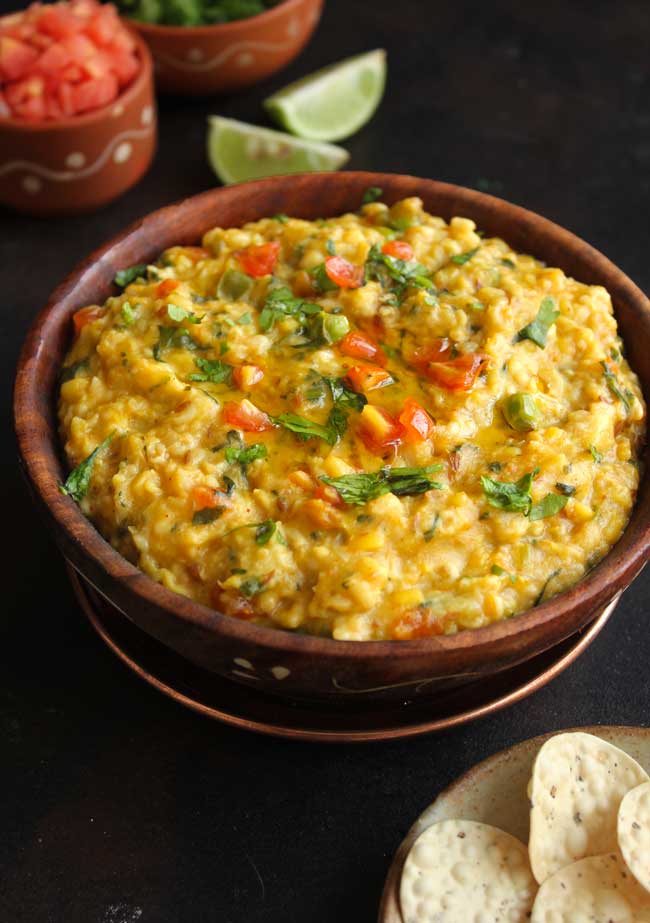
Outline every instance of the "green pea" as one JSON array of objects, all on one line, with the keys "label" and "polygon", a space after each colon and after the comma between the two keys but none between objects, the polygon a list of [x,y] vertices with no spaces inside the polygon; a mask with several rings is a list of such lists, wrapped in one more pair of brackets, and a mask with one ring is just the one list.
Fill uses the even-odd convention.
[{"label": "green pea", "polygon": [[540,415],[539,409],[533,395],[522,392],[517,392],[505,398],[502,405],[503,416],[510,427],[521,432],[533,430],[537,427]]},{"label": "green pea", "polygon": [[247,294],[251,289],[253,285],[253,281],[251,277],[246,274],[234,269],[228,269],[223,275],[219,283],[217,294],[221,299],[229,301],[235,301],[239,300]]},{"label": "green pea", "polygon": [[328,343],[336,343],[346,335],[350,329],[349,321],[345,315],[327,314],[323,316],[323,335]]}]

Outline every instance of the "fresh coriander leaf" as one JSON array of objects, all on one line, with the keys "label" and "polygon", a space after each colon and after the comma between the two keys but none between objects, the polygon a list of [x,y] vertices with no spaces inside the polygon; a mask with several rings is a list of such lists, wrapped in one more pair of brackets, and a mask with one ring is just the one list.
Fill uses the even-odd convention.
[{"label": "fresh coriander leaf", "polygon": [[135,321],[136,317],[136,312],[128,301],[122,304],[121,311],[121,315],[124,322],[128,327]]},{"label": "fresh coriander leaf", "polygon": [[561,572],[559,568],[551,573],[545,582],[533,605],[533,608],[538,606],[542,601],[549,585],[554,578]]},{"label": "fresh coriander leaf", "polygon": [[375,186],[367,188],[363,194],[361,202],[362,205],[370,204],[376,201],[380,200],[383,194],[383,189]]},{"label": "fresh coriander leaf", "polygon": [[230,382],[233,370],[232,366],[220,360],[209,360],[198,358],[195,361],[195,365],[201,370],[201,374],[196,373],[189,376],[190,381],[210,382],[215,384],[228,383]]},{"label": "fresh coriander leaf", "polygon": [[63,494],[70,496],[75,502],[80,503],[87,493],[92,473],[97,455],[108,446],[112,439],[114,434],[111,434],[91,452],[91,454],[74,469],[68,476],[64,484],[59,486],[59,491]]},{"label": "fresh coriander leaf", "polygon": [[573,496],[576,492],[577,488],[575,486],[565,483],[561,482],[557,482],[555,485],[556,490],[560,493],[568,497]]},{"label": "fresh coriander leaf", "polygon": [[542,301],[535,319],[519,331],[515,340],[520,341],[524,339],[529,339],[542,349],[545,347],[549,330],[560,314],[555,305],[553,297],[547,296]]},{"label": "fresh coriander leaf", "polygon": [[313,303],[306,302],[299,298],[294,297],[292,292],[287,286],[279,286],[269,290],[259,317],[259,325],[261,330],[266,332],[271,329],[276,321],[285,315],[295,317],[300,321],[304,321],[307,315],[320,314],[321,310],[320,306]]},{"label": "fresh coriander leaf", "polygon": [[414,225],[414,222],[412,218],[402,217],[397,217],[388,219],[388,225],[393,231],[402,232]]},{"label": "fresh coriander leaf", "polygon": [[242,465],[246,465],[258,459],[266,458],[268,454],[267,447],[262,442],[248,446],[238,445],[230,445],[225,448],[225,458],[228,463],[238,463]]},{"label": "fresh coriander leaf", "polygon": [[121,288],[125,288],[134,281],[139,278],[145,278],[147,268],[147,264],[137,264],[123,270],[118,271],[115,276],[114,279],[115,284]]},{"label": "fresh coriander leaf", "polygon": [[432,540],[434,536],[437,529],[440,518],[440,514],[436,513],[435,517],[430,527],[424,531],[423,536],[425,542],[428,542]]},{"label": "fresh coriander leaf", "polygon": [[361,505],[385,494],[391,492],[397,496],[417,495],[432,489],[442,489],[443,485],[428,478],[429,474],[441,470],[442,465],[432,465],[419,468],[391,468],[387,466],[374,473],[363,473],[345,475],[338,477],[320,477],[322,481],[337,490],[345,503],[352,505]]},{"label": "fresh coriander leaf", "polygon": [[568,501],[568,497],[560,494],[547,494],[542,500],[532,505],[528,514],[530,521],[535,521],[553,516],[562,510]]},{"label": "fresh coriander leaf", "polygon": [[510,582],[514,584],[517,579],[516,575],[508,572],[504,568],[497,564],[493,564],[491,568],[491,574],[498,576],[505,576],[509,578]]},{"label": "fresh coriander leaf", "polygon": [[333,402],[343,407],[360,412],[367,403],[367,398],[363,394],[355,392],[346,385],[344,379],[340,378],[336,379],[330,378],[325,379],[330,390]]},{"label": "fresh coriander leaf", "polygon": [[238,325],[247,325],[252,324],[252,317],[249,311],[244,313],[234,322]]},{"label": "fresh coriander leaf", "polygon": [[461,254],[457,254],[451,257],[451,262],[457,265],[464,265],[479,251],[480,247],[478,246],[471,250]]},{"label": "fresh coriander leaf", "polygon": [[289,216],[283,213],[279,213],[273,216],[274,220],[278,221],[279,223],[284,224],[288,223],[289,219],[290,221]]},{"label": "fresh coriander leaf", "polygon": [[607,386],[612,394],[622,402],[627,412],[629,412],[631,408],[630,392],[626,392],[622,390],[619,384],[617,376],[606,361],[601,361],[601,365],[603,369],[603,373]]},{"label": "fresh coriander leaf", "polygon": [[153,348],[153,352],[154,358],[158,361],[162,361],[162,355],[164,349],[171,348],[182,348],[192,350],[202,349],[198,343],[182,328],[159,326],[159,339]]},{"label": "fresh coriander leaf", "polygon": [[508,258],[502,258],[500,262],[501,262],[501,264],[509,268],[514,269],[516,268],[516,265],[513,260],[512,260]]},{"label": "fresh coriander leaf", "polygon": [[328,277],[326,267],[324,262],[319,264],[309,271],[314,286],[319,293],[337,290],[340,287]]},{"label": "fresh coriander leaf", "polygon": [[383,253],[377,245],[373,245],[370,249],[365,264],[365,281],[377,281],[385,289],[390,289],[399,302],[409,286],[426,289],[434,287],[429,277],[427,268],[416,261],[405,261]]},{"label": "fresh coriander leaf", "polygon": [[267,544],[276,531],[277,529],[277,524],[273,519],[269,519],[257,526],[255,534],[255,540],[257,544],[261,546]]},{"label": "fresh coriander leaf", "polygon": [[485,476],[481,476],[481,484],[488,503],[492,506],[510,512],[522,512],[527,516],[532,506],[531,489],[533,479],[540,469],[536,469],[525,475],[516,482],[505,482],[497,481]]},{"label": "fresh coriander leaf", "polygon": [[302,441],[312,438],[321,438],[329,444],[334,445],[338,440],[338,435],[334,429],[327,426],[309,420],[293,413],[285,413],[271,418],[273,422],[296,434]]},{"label": "fresh coriander leaf", "polygon": [[193,514],[192,521],[192,525],[197,525],[210,524],[222,516],[224,512],[224,507],[218,506],[213,508],[208,507],[198,510]]},{"label": "fresh coriander leaf", "polygon": [[328,239],[326,243],[326,250],[329,255],[332,256],[336,255],[336,250],[335,245],[333,240]]},{"label": "fresh coriander leaf", "polygon": [[89,365],[89,357],[84,357],[76,362],[62,368],[60,372],[59,379],[60,385],[75,378],[78,371],[87,369]]},{"label": "fresh coriander leaf", "polygon": [[171,303],[167,305],[167,313],[170,319],[180,323],[181,322],[186,321],[192,324],[200,324],[201,320],[192,312],[188,311],[177,305]]},{"label": "fresh coriander leaf", "polygon": [[242,594],[246,597],[251,597],[260,593],[264,587],[264,583],[259,577],[251,577],[242,582],[239,588]]},{"label": "fresh coriander leaf", "polygon": [[601,463],[603,459],[603,456],[593,444],[589,446],[589,450],[593,458],[596,463]]},{"label": "fresh coriander leaf", "polygon": [[348,422],[348,413],[339,405],[335,404],[332,408],[328,416],[326,424],[327,429],[334,433],[337,441],[344,435],[347,430]]}]

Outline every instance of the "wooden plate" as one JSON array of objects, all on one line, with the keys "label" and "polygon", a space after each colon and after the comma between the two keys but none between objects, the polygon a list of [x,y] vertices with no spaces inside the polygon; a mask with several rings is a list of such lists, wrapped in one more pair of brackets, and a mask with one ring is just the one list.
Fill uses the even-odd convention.
[{"label": "wooden plate", "polygon": [[[404,862],[413,843],[424,830],[436,822],[449,819],[463,819],[481,822],[501,828],[527,843],[529,830],[529,806],[527,790],[534,758],[542,744],[559,731],[527,740],[515,746],[497,753],[472,768],[442,792],[414,823],[395,855],[387,876],[379,912],[378,923],[403,923],[399,905],[399,886]],[[650,772],[650,728],[615,726],[597,726],[571,729],[594,734],[624,750]]]},{"label": "wooden plate", "polygon": [[[68,564],[68,572],[76,595],[84,612],[99,635],[117,656],[139,676],[160,691],[195,711],[233,726],[273,736],[324,742],[359,742],[412,737],[467,723],[513,704],[541,688],[565,670],[591,643],[603,628],[617,604],[620,594],[605,608],[589,626],[552,649],[514,668],[441,694],[435,701],[352,705],[319,705],[277,696],[232,682],[193,664],[140,629],[102,596]],[[242,660],[241,669],[246,671],[246,663]]]}]

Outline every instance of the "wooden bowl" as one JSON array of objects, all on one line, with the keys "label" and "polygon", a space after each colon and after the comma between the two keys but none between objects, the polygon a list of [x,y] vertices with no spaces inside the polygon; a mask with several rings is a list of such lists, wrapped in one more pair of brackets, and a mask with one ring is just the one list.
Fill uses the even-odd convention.
[{"label": "wooden bowl", "polygon": [[[413,824],[396,853],[387,875],[378,916],[378,923],[404,923],[399,900],[400,883],[405,860],[415,840],[431,825],[445,820],[462,819],[488,824],[500,828],[527,844],[529,835],[530,803],[526,792],[535,758],[540,748],[549,738],[565,731],[559,731],[532,738],[493,755],[469,770],[444,790]],[[568,729],[595,735],[623,750],[650,772],[650,729],[631,726],[597,726]]]},{"label": "wooden bowl", "polygon": [[20,211],[35,214],[68,214],[90,211],[110,202],[138,182],[150,165],[156,147],[156,115],[151,56],[146,45],[138,35],[134,35],[141,67],[133,82],[110,105],[86,114],[55,121],[31,123],[18,119],[0,119],[0,203]]},{"label": "wooden bowl", "polygon": [[135,263],[151,261],[172,244],[195,244],[209,227],[234,226],[280,212],[311,219],[357,209],[367,186],[380,186],[388,203],[413,195],[421,196],[428,211],[448,219],[457,214],[474,219],[487,234],[503,236],[514,249],[535,255],[584,282],[603,284],[611,293],[631,364],[639,375],[646,396],[650,395],[650,303],[639,289],[605,257],[567,231],[526,210],[476,191],[414,177],[366,173],[336,173],[284,176],[213,190],[150,214],[91,255],[59,286],[29,332],[20,357],[15,389],[15,423],[22,464],[35,499],[67,559],[94,586],[136,624],[195,663],[249,686],[295,697],[347,702],[366,700],[406,701],[436,695],[440,688],[476,680],[522,662],[559,643],[590,622],[642,569],[650,550],[650,486],[647,459],[636,506],[624,535],[606,558],[576,586],[522,615],[478,629],[426,640],[395,642],[346,642],[289,633],[230,618],[165,589],[128,562],[106,542],[70,499],[58,491],[65,474],[57,431],[55,407],[58,373],[70,340],[72,314],[83,305],[103,302],[114,290],[112,280],[116,270]]},{"label": "wooden bowl", "polygon": [[262,80],[284,67],[298,55],[314,31],[319,20],[324,0],[285,0],[278,5],[256,16],[224,24],[190,27],[149,24],[133,20],[127,20],[141,35],[148,44],[154,58],[156,82],[161,90],[181,94],[204,95],[241,89]]}]

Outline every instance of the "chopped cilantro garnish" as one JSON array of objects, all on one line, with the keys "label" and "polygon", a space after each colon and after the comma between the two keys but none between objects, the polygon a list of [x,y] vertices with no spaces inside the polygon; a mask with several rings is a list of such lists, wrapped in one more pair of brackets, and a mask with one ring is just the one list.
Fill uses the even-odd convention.
[{"label": "chopped cilantro garnish", "polygon": [[631,409],[633,397],[632,393],[628,390],[621,389],[618,379],[615,373],[609,365],[607,361],[601,361],[601,365],[603,369],[603,373],[607,386],[612,394],[622,402],[627,412]]},{"label": "chopped cilantro garnish", "polygon": [[464,265],[479,251],[480,247],[478,246],[473,249],[469,251],[459,254],[452,256],[450,261],[457,265]]},{"label": "chopped cilantro garnish", "polygon": [[384,467],[373,473],[362,472],[338,477],[320,477],[324,483],[335,488],[345,503],[351,505],[361,505],[390,492],[398,496],[417,495],[433,489],[442,489],[444,485],[430,479],[428,475],[442,469],[442,465],[432,465],[424,467],[398,468]]},{"label": "chopped cilantro garnish", "polygon": [[377,245],[373,245],[368,254],[365,266],[365,281],[378,281],[383,289],[391,289],[397,298],[400,301],[408,286],[427,289],[433,286],[426,267],[416,261],[405,261],[383,253]]},{"label": "chopped cilantro garnish", "polygon": [[562,482],[557,482],[555,485],[556,490],[560,493],[568,497],[573,496],[576,492],[577,488],[575,486]]},{"label": "chopped cilantro garnish", "polygon": [[563,509],[568,501],[568,497],[560,494],[552,494],[548,493],[541,501],[532,505],[528,515],[530,520],[534,521],[550,517],[558,513]]},{"label": "chopped cilantro garnish", "polygon": [[260,330],[267,331],[271,329],[276,321],[285,316],[295,317],[300,321],[304,321],[307,315],[318,314],[322,311],[320,306],[295,297],[289,288],[285,286],[279,286],[269,291],[259,317]]},{"label": "chopped cilantro garnish", "polygon": [[245,580],[241,583],[239,588],[242,594],[246,597],[250,597],[259,594],[262,590],[264,585],[264,581],[257,577],[252,577]]},{"label": "chopped cilantro garnish", "polygon": [[383,190],[379,187],[368,187],[363,194],[361,202],[362,206],[380,200],[383,194]]},{"label": "chopped cilantro garnish", "polygon": [[291,413],[284,413],[276,417],[272,417],[273,422],[296,434],[298,438],[304,441],[310,438],[321,438],[329,444],[334,445],[338,440],[339,434],[333,426],[320,424],[295,414]]},{"label": "chopped cilantro garnish", "polygon": [[424,531],[423,536],[425,542],[431,541],[434,536],[438,526],[440,515],[436,513],[435,517],[430,527]]},{"label": "chopped cilantro garnish", "polygon": [[488,503],[492,506],[510,512],[522,512],[527,516],[532,505],[531,491],[532,481],[540,469],[535,470],[525,475],[516,482],[505,482],[497,481],[485,476],[481,476],[481,484]]},{"label": "chopped cilantro garnish", "polygon": [[309,271],[314,286],[319,293],[337,290],[339,286],[334,282],[332,281],[327,273],[325,264],[324,262],[317,265]]},{"label": "chopped cilantro garnish", "polygon": [[515,583],[517,579],[516,575],[508,572],[504,568],[497,564],[493,564],[491,568],[491,574],[497,576],[505,576],[510,579],[511,583]]},{"label": "chopped cilantro garnish", "polygon": [[196,350],[201,348],[197,342],[182,328],[162,326],[159,326],[159,339],[153,348],[153,352],[154,358],[158,361],[162,361],[162,350],[169,348],[183,348],[192,350]]},{"label": "chopped cilantro garnish", "polygon": [[268,454],[266,446],[262,443],[257,443],[249,446],[237,445],[230,445],[225,448],[225,458],[228,463],[238,463],[242,465],[246,465],[258,459],[266,458]]},{"label": "chopped cilantro garnish", "polygon": [[326,250],[329,255],[332,256],[336,255],[336,250],[334,241],[332,239],[328,239],[326,243]]},{"label": "chopped cilantro garnish", "polygon": [[343,407],[360,412],[368,401],[365,395],[356,392],[348,387],[343,379],[326,378],[325,380],[329,387],[333,402]]},{"label": "chopped cilantro garnish", "polygon": [[84,357],[76,362],[62,368],[60,374],[59,379],[60,385],[75,378],[78,371],[89,368],[89,357]]},{"label": "chopped cilantro garnish", "polygon": [[501,262],[501,264],[509,268],[514,269],[516,268],[516,263],[515,265],[514,261],[509,258],[502,258],[500,262]]},{"label": "chopped cilantro garnish", "polygon": [[171,303],[167,305],[167,313],[170,319],[179,323],[185,321],[186,321],[192,324],[200,324],[201,320],[192,312],[188,311],[177,305]]},{"label": "chopped cilantro garnish", "polygon": [[593,458],[596,463],[601,463],[603,459],[603,455],[599,451],[592,443],[589,447],[589,450]]},{"label": "chopped cilantro garnish", "polygon": [[543,599],[547,589],[552,580],[561,572],[560,569],[557,569],[551,573],[543,585],[541,590],[536,599],[533,605],[533,608],[537,606],[541,603]]},{"label": "chopped cilantro garnish", "polygon": [[238,325],[248,325],[252,323],[252,317],[249,311],[244,313],[234,322]]},{"label": "chopped cilantro garnish", "polygon": [[545,347],[549,330],[560,314],[556,307],[554,299],[548,295],[542,300],[537,314],[534,320],[519,331],[516,338],[519,342],[524,339],[529,339],[542,349]]},{"label": "chopped cilantro garnish", "polygon": [[255,534],[255,540],[258,545],[266,545],[277,530],[277,524],[273,519],[269,519],[257,526]]},{"label": "chopped cilantro garnish", "polygon": [[289,219],[290,221],[289,216],[283,213],[279,213],[273,216],[274,220],[278,221],[279,223],[284,224],[288,223]]},{"label": "chopped cilantro garnish", "polygon": [[123,270],[118,271],[115,275],[114,280],[115,284],[121,288],[125,288],[134,281],[139,278],[144,278],[147,270],[147,264],[137,264]]},{"label": "chopped cilantro garnish", "polygon": [[78,465],[68,476],[64,484],[59,486],[59,491],[63,494],[70,496],[75,502],[80,503],[87,493],[95,461],[99,453],[108,446],[112,439],[114,434],[111,434],[91,452],[89,456]]},{"label": "chopped cilantro garnish", "polygon": [[193,514],[192,521],[192,525],[197,525],[210,524],[223,515],[224,511],[224,507],[220,506],[208,507],[198,510]]},{"label": "chopped cilantro garnish", "polygon": [[230,365],[220,360],[209,360],[198,358],[194,362],[201,371],[201,374],[196,373],[189,376],[190,381],[210,382],[216,384],[225,383],[229,383],[232,375],[233,367]]}]

